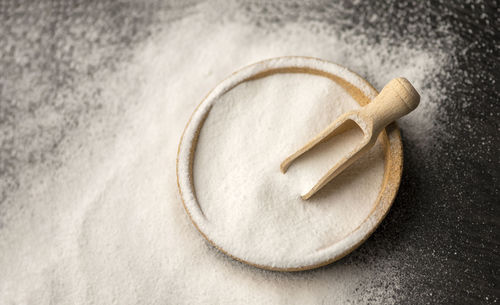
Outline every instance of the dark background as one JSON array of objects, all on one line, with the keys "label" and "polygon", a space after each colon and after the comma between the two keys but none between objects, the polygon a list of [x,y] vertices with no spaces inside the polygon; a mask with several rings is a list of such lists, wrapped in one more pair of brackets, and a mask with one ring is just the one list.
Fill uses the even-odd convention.
[{"label": "dark background", "polygon": [[[432,150],[432,154],[422,154],[403,138],[405,148],[404,171],[401,187],[393,207],[382,225],[362,247],[346,258],[347,262],[365,259],[369,256],[382,258],[396,255],[402,261],[400,271],[406,279],[399,291],[401,304],[481,304],[498,303],[500,298],[499,205],[499,94],[500,14],[498,1],[465,2],[445,1],[364,1],[354,4],[350,1],[340,1],[345,9],[334,18],[344,20],[343,26],[347,30],[362,25],[366,35],[375,42],[388,38],[453,52],[453,64],[442,70],[440,83],[447,88],[447,95],[441,107],[447,116],[442,132],[447,135]],[[0,1],[0,128],[15,133],[18,127],[18,113],[34,113],[57,94],[78,85],[73,80],[75,75],[93,74],[101,67],[112,69],[115,64],[127,58],[127,48],[149,37],[164,20],[158,20],[156,10],[172,11],[165,18],[175,18],[191,5],[191,1],[174,4],[102,1]],[[69,130],[78,124],[76,118],[87,107],[83,104],[64,108],[67,121],[49,148],[38,149],[20,146],[8,137],[1,137],[0,180],[1,178],[0,208],[8,193],[19,186],[18,171],[27,164],[48,162],[57,163],[57,144],[65,138],[64,129]],[[252,4],[252,9],[258,8],[257,19],[279,22],[281,17],[292,21],[310,10],[322,11],[333,5],[329,1],[317,1],[306,4]],[[79,60],[82,56],[99,49],[98,65]],[[91,30],[76,33],[70,29],[73,24],[83,25]],[[27,88],[21,80],[32,77],[35,87]],[[457,38],[452,40],[444,39],[451,33]],[[374,13],[378,16],[377,22],[371,22]],[[23,135],[23,140],[29,143],[29,135]]]},{"label": "dark background", "polygon": [[[405,287],[404,293],[407,297],[404,302],[408,304],[465,304],[498,303],[500,295],[499,225],[500,221],[499,196],[499,123],[500,107],[499,32],[500,24],[498,3],[490,2],[465,4],[452,1],[424,1],[412,3],[380,3],[375,6],[368,5],[359,8],[359,20],[373,36],[390,35],[402,39],[422,39],[431,45],[441,38],[439,31],[435,31],[443,22],[452,26],[447,29],[458,35],[455,47],[465,51],[454,54],[455,64],[443,73],[443,86],[449,86],[448,95],[443,105],[449,117],[443,125],[447,136],[435,147],[431,155],[417,155],[410,142],[404,141],[405,152],[404,169],[401,187],[394,205],[382,226],[364,246],[369,247],[371,243],[383,248],[399,250],[408,253],[404,272],[414,278],[413,286]],[[370,25],[366,18],[373,9],[390,21],[381,29],[379,25]],[[401,13],[405,18],[390,18]],[[452,46],[442,45],[443,50]]]},{"label": "dark background", "polygon": [[[401,187],[393,207],[381,227],[363,247],[363,251],[372,251],[374,255],[385,255],[386,251],[370,250],[375,244],[377,248],[405,252],[407,256],[402,272],[413,279],[411,284],[404,288],[404,304],[481,304],[498,303],[500,296],[500,268],[499,243],[500,239],[499,179],[500,67],[500,19],[498,2],[463,3],[452,1],[393,2],[361,3],[356,9],[355,22],[360,22],[375,39],[387,36],[410,41],[422,40],[430,45],[441,42],[439,27],[443,24],[451,25],[447,29],[459,37],[455,46],[440,45],[445,51],[454,47],[464,51],[453,54],[455,64],[442,73],[443,85],[453,89],[447,91],[448,96],[442,106],[449,117],[443,125],[447,135],[433,150],[432,154],[423,156],[415,153],[411,143],[403,138],[405,150],[404,169]],[[368,20],[374,9],[386,23],[371,24]]]}]

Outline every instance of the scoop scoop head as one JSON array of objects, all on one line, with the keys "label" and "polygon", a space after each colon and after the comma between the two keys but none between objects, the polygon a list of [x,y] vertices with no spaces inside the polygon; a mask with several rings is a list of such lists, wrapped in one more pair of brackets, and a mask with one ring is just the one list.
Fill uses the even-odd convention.
[{"label": "scoop scoop head", "polygon": [[281,163],[280,168],[281,172],[285,173],[291,164],[298,158],[319,144],[330,140],[339,134],[353,128],[360,128],[363,133],[363,138],[355,148],[333,166],[307,193],[301,196],[305,201],[311,197],[369,150],[375,143],[380,132],[390,123],[414,110],[418,105],[420,101],[420,96],[416,90],[407,79],[399,77],[390,81],[370,103],[359,109],[345,113],[338,118],[300,149],[288,157]]}]

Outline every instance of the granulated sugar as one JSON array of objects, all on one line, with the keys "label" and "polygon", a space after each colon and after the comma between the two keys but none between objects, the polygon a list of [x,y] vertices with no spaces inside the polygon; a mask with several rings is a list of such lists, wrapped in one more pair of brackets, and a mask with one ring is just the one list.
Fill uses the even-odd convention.
[{"label": "granulated sugar", "polygon": [[[446,62],[441,53],[424,51],[416,45],[410,47],[390,45],[384,42],[372,46],[352,32],[342,33],[338,26],[304,21],[282,24],[270,31],[233,17],[234,9],[227,9],[227,17],[220,18],[220,8],[216,15],[208,4],[190,8],[192,14],[172,23],[132,50],[133,59],[124,63],[114,71],[104,71],[91,81],[82,76],[79,89],[54,97],[59,107],[81,100],[81,92],[98,90],[102,92],[91,99],[94,106],[81,122],[58,143],[57,165],[26,165],[18,174],[19,188],[7,192],[2,207],[2,223],[0,229],[0,303],[75,304],[322,304],[394,303],[399,285],[398,262],[366,258],[361,262],[341,261],[318,271],[295,274],[266,272],[234,262],[206,245],[185,214],[177,190],[175,172],[176,149],[181,133],[191,113],[207,92],[233,71],[248,64],[267,58],[286,55],[308,55],[336,62],[361,74],[379,88],[393,77],[405,76],[420,90],[422,101],[417,111],[402,122],[405,137],[424,151],[434,126],[439,90],[430,80]],[[23,130],[42,130],[29,146],[40,150],[52,144],[59,135],[50,131],[63,129],[61,121],[47,113],[18,121]]]},{"label": "granulated sugar", "polygon": [[378,144],[369,154],[327,186],[318,194],[306,202],[299,197],[305,193],[325,174],[327,170],[361,143],[364,134],[357,128],[336,137],[331,141],[317,147],[294,162],[285,175],[280,172],[279,163],[327,126],[342,113],[360,107],[346,91],[330,79],[320,76],[304,74],[276,74],[262,79],[245,82],[232,89],[214,102],[200,132],[195,152],[193,169],[195,190],[199,205],[209,224],[198,223],[199,227],[219,246],[233,255],[258,265],[286,267],[302,267],[314,264],[316,256],[323,250],[346,237],[366,219],[373,208],[381,186],[384,173],[384,161],[382,145]]}]

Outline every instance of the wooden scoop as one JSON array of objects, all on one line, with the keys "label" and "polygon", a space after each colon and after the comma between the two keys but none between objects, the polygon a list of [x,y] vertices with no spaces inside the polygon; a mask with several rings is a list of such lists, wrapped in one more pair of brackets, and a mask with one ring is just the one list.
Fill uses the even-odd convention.
[{"label": "wooden scoop", "polygon": [[354,162],[374,145],[380,132],[390,123],[399,118],[409,113],[417,107],[421,97],[407,79],[403,78],[397,78],[390,81],[370,103],[357,110],[346,112],[338,118],[303,147],[285,159],[280,166],[281,172],[285,173],[292,162],[317,145],[327,141],[333,137],[346,131],[353,128],[360,128],[363,133],[363,139],[351,152],[344,157],[323,176],[306,194],[302,195],[303,200],[307,200]]}]

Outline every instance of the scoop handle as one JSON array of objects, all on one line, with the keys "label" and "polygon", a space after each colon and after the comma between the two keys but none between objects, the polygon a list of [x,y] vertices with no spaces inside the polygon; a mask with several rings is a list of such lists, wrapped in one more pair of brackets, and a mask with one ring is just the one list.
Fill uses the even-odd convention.
[{"label": "scoop handle", "polygon": [[420,100],[420,96],[416,90],[406,78],[395,78],[390,81],[380,92],[375,98],[374,100],[360,110],[363,115],[371,119],[373,126],[372,133],[375,137],[390,123],[414,110],[418,105]]}]

